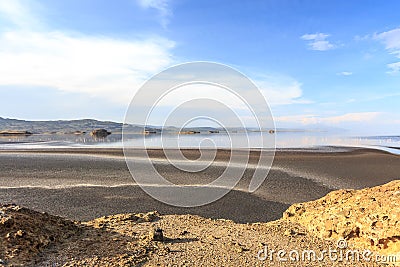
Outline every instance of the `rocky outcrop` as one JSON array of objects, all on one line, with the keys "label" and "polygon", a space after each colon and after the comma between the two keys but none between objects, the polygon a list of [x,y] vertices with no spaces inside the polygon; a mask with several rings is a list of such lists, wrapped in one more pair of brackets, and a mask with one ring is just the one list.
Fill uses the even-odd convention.
[{"label": "rocky outcrop", "polygon": [[92,226],[96,228],[109,227],[114,227],[123,224],[127,222],[129,223],[136,222],[134,223],[152,222],[158,220],[160,215],[157,211],[153,211],[153,212],[134,214],[121,214],[110,216],[105,216],[95,219],[92,221],[86,223],[86,225],[88,225]]},{"label": "rocky outcrop", "polygon": [[90,134],[91,136],[99,138],[104,138],[111,134],[111,132],[110,132],[105,129],[97,129],[93,130]]},{"label": "rocky outcrop", "polygon": [[80,232],[80,228],[74,223],[56,216],[38,212],[15,205],[5,205],[0,207],[0,258],[7,264],[14,264],[18,266],[25,264],[33,260],[42,252],[56,242],[62,242]]},{"label": "rocky outcrop", "polygon": [[102,217],[86,223],[74,222],[55,216],[35,211],[15,205],[2,205],[0,209],[0,266],[135,266],[147,260],[149,253],[157,249],[145,235],[143,239],[134,231],[132,231],[132,226],[145,222],[151,222],[158,219],[158,213],[154,212],[139,214],[125,214]]},{"label": "rocky outcrop", "polygon": [[157,131],[153,130],[146,130],[142,133],[146,135],[153,134],[157,134]]},{"label": "rocky outcrop", "polygon": [[0,136],[27,136],[32,135],[32,133],[28,131],[12,130],[2,130],[4,131],[0,131]]},{"label": "rocky outcrop", "polygon": [[198,134],[201,132],[199,131],[180,131],[179,134]]},{"label": "rocky outcrop", "polygon": [[327,239],[344,239],[348,241],[348,244],[378,252],[383,255],[392,255],[400,252],[400,179],[381,186],[360,190],[340,190],[329,193],[328,195],[315,201],[293,205],[287,209],[283,216],[284,220],[300,224],[319,237]]}]

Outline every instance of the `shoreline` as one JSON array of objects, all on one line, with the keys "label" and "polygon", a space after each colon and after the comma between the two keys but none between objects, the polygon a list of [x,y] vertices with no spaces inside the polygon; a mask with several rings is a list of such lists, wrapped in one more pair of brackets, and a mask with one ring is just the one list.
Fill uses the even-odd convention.
[{"label": "shoreline", "polygon": [[[34,147],[30,148],[8,148],[0,147],[0,154],[9,153],[33,153],[38,154],[42,153],[49,154],[86,154],[118,156],[124,156],[123,147],[115,147],[93,146],[89,145],[85,146],[54,147],[50,146],[37,148]],[[284,153],[293,154],[297,153],[300,154],[314,154],[318,155],[331,154],[354,153],[363,153],[367,152],[388,154],[397,155],[377,147],[346,146],[336,146],[328,145],[327,146],[301,147],[275,148],[276,154],[286,154]],[[163,150],[178,150],[173,148],[149,148],[145,149],[141,148],[128,148],[133,151],[138,150],[142,151],[146,150],[151,153],[157,153]],[[232,150],[236,151],[248,151],[251,153],[257,153],[261,151],[273,151],[272,149],[250,148],[237,148]],[[228,148],[219,148],[215,149],[211,148],[204,148],[203,151],[212,151],[216,150],[219,153],[230,152],[232,149]],[[179,150],[189,152],[195,152],[200,150],[196,148],[181,148]],[[397,150],[397,147],[383,147]]]},{"label": "shoreline", "polygon": [[[0,152],[4,151],[39,152],[58,151],[62,153],[69,152],[86,151],[90,153],[98,151],[114,151],[123,150],[123,143],[114,141],[110,142],[99,142],[91,144],[69,142],[69,141],[58,140],[48,141],[4,141],[0,140]],[[387,145],[349,144],[344,143],[342,144],[324,144],[326,145],[317,144],[305,146],[281,146],[277,145],[275,149],[271,148],[259,148],[255,147],[245,148],[234,148],[234,150],[242,150],[257,151],[262,150],[269,151],[274,150],[278,152],[296,152],[323,153],[328,153],[347,152],[355,150],[375,150],[382,151],[400,156],[400,146]],[[160,150],[164,149],[171,150],[176,148],[157,146],[149,146],[146,150]],[[198,147],[184,146],[180,150],[196,150]],[[229,150],[233,148],[221,146],[217,148],[218,151]],[[134,146],[128,148],[138,150],[146,148]],[[212,150],[216,148],[211,147],[209,148],[202,148],[206,150]]]}]

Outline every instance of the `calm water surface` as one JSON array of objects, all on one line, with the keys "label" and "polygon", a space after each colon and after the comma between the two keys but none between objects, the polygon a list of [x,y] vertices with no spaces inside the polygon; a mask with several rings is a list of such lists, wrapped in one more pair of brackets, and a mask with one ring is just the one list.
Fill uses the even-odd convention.
[{"label": "calm water surface", "polygon": [[[398,154],[400,153],[400,136],[349,136],[336,134],[332,134],[325,132],[279,132],[275,134],[264,134],[263,141],[259,133],[232,133],[229,135],[224,133],[214,134],[200,134],[188,135],[166,134],[152,134],[144,136],[140,134],[131,134],[126,136],[126,145],[139,148],[145,146],[149,148],[174,148],[178,147],[185,148],[213,147],[222,148],[271,148],[275,137],[276,148],[280,149],[293,148],[312,148],[336,146],[345,147],[361,147],[381,149]],[[102,139],[96,139],[87,134],[85,135],[66,135],[57,134],[53,135],[34,135],[26,137],[0,137],[0,149],[20,149],[58,147],[58,148],[71,147],[114,147],[118,148],[122,147],[122,138],[121,134],[112,134],[106,138]]]}]

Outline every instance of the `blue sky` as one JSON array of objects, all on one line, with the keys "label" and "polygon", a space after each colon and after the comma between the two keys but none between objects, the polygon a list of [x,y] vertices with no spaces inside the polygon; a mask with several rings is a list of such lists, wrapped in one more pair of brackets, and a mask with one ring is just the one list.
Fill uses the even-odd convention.
[{"label": "blue sky", "polygon": [[235,67],[253,80],[263,91],[271,106],[277,127],[316,127],[325,126],[349,129],[356,132],[387,134],[400,134],[400,19],[396,11],[400,9],[400,2],[396,1],[232,1],[133,0],[118,1],[90,0],[49,1],[0,0],[0,116],[25,119],[60,119],[89,118],[123,121],[127,106],[136,89],[148,78],[169,66],[190,61],[215,61]]}]

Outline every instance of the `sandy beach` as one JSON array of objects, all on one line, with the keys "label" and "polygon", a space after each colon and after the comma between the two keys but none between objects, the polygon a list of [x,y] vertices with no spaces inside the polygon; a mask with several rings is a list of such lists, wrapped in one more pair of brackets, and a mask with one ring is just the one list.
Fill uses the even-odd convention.
[{"label": "sandy beach", "polygon": [[[40,211],[44,211],[71,219],[84,221],[111,214],[148,212],[156,210],[162,214],[188,214],[199,215],[207,218],[228,219],[241,223],[254,222],[266,222],[280,218],[282,214],[291,204],[313,200],[322,197],[332,190],[344,188],[357,189],[379,185],[399,178],[400,168],[400,156],[376,150],[364,149],[346,149],[341,152],[301,151],[277,151],[271,171],[266,180],[256,192],[250,194],[245,190],[254,169],[249,167],[236,188],[221,199],[211,204],[196,208],[182,208],[170,206],[157,201],[146,194],[132,179],[125,162],[122,150],[118,149],[70,149],[14,150],[0,151],[0,203],[13,203]],[[189,175],[163,161],[164,155],[161,150],[148,150],[150,157],[155,160],[154,165],[159,172],[174,183],[191,184],[210,181],[224,170],[224,164],[229,158],[230,152],[226,150],[217,151],[216,164],[201,172]],[[184,150],[185,157],[195,159],[199,155],[197,150]],[[252,151],[249,162],[257,161],[258,151]]]}]

